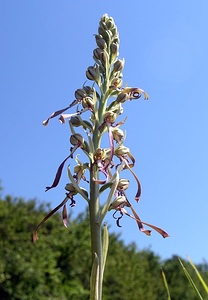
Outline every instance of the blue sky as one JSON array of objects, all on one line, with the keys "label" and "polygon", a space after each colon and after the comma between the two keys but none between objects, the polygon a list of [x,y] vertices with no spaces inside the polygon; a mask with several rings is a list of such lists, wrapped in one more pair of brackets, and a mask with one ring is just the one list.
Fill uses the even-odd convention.
[{"label": "blue sky", "polygon": [[[127,243],[134,241],[140,250],[149,247],[163,258],[168,258],[175,254],[184,257],[188,255],[196,262],[207,260],[208,163],[208,118],[207,83],[208,61],[207,57],[208,49],[207,31],[208,25],[207,13],[208,5],[207,1],[127,1],[25,1],[2,1],[0,13],[0,82],[1,112],[0,125],[1,153],[0,160],[1,172],[0,176],[5,194],[48,202],[54,207],[63,199],[67,176],[65,168],[59,187],[55,190],[44,192],[46,186],[51,184],[58,165],[69,153],[69,129],[67,124],[61,126],[57,120],[51,121],[48,127],[44,128],[41,123],[54,110],[67,106],[74,98],[74,91],[82,86],[86,79],[85,71],[88,66],[93,64],[92,52],[95,47],[94,35],[97,31],[98,23],[101,16],[106,12],[115,19],[120,35],[120,58],[125,58],[124,81],[130,86],[143,88],[149,95],[149,101],[133,101],[125,104],[124,113],[128,118],[123,128],[127,131],[126,144],[136,159],[135,171],[139,177],[142,185],[142,197],[140,203],[134,205],[142,220],[157,225],[169,232],[170,238],[164,239],[153,231],[151,238],[139,233],[135,222],[130,219],[122,220],[123,228],[117,228],[110,212],[106,220],[113,231],[121,233],[121,238]],[[85,205],[80,198],[74,211],[74,215],[82,210]],[[132,180],[132,190],[129,194],[129,198],[134,197],[135,186]]]}]

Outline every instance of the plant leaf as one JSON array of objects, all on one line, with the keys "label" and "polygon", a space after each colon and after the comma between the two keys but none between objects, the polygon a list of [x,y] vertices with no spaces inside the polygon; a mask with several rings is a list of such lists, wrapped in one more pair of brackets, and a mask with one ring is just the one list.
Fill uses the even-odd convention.
[{"label": "plant leaf", "polygon": [[92,267],[90,281],[90,300],[99,300],[98,294],[99,290],[99,279],[98,281],[99,274],[99,270],[98,257],[96,253],[95,254]]},{"label": "plant leaf", "polygon": [[109,242],[109,238],[108,229],[106,224],[104,224],[103,233],[103,238],[102,253],[103,253],[102,258],[102,275],[104,272],[105,266],[108,250]]},{"label": "plant leaf", "polygon": [[196,272],[197,276],[202,284],[207,294],[208,294],[208,287],[205,282],[198,270],[190,258],[189,256],[188,258],[189,262],[194,270]]},{"label": "plant leaf", "polygon": [[168,296],[167,300],[171,300],[170,292],[169,289],[165,274],[163,270],[161,268],[161,271],[163,279],[164,284],[167,292],[167,296]]},{"label": "plant leaf", "polygon": [[185,274],[187,278],[193,289],[197,295],[200,300],[203,300],[203,297],[201,295],[194,282],[190,275],[184,266],[181,260],[178,258],[178,259]]}]

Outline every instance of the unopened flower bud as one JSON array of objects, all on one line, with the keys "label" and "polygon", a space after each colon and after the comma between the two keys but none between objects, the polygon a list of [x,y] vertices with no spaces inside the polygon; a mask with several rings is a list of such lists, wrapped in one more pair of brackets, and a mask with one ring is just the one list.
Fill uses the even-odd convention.
[{"label": "unopened flower bud", "polygon": [[125,179],[120,179],[117,186],[117,190],[120,190],[118,191],[123,190],[124,190],[128,189],[129,185],[129,180]]},{"label": "unopened flower bud", "polygon": [[110,88],[115,89],[120,88],[122,85],[122,80],[123,79],[119,78],[115,77],[117,78],[113,78],[110,85]]},{"label": "unopened flower bud", "polygon": [[91,97],[87,97],[83,99],[82,104],[83,108],[88,108],[92,110],[94,109],[94,102],[92,98]]},{"label": "unopened flower bud", "polygon": [[76,194],[77,194],[76,190],[72,183],[68,183],[67,185],[66,183],[65,189],[71,193],[75,195]]},{"label": "unopened flower bud", "polygon": [[124,133],[120,128],[116,127],[115,127],[111,129],[112,131],[113,139],[118,143],[122,142],[122,141],[124,137]]},{"label": "unopened flower bud", "polygon": [[112,72],[115,73],[121,71],[122,71],[122,70],[124,66],[124,59],[122,60],[118,59],[114,64]]},{"label": "unopened flower bud", "polygon": [[107,52],[107,51],[104,50],[101,54],[100,59],[101,62],[104,67],[106,67],[107,61],[109,60],[109,56]]},{"label": "unopened flower bud", "polygon": [[108,210],[117,209],[119,207],[121,207],[128,206],[128,202],[126,201],[126,197],[124,196],[119,196],[115,198],[115,199],[110,205],[108,209]]},{"label": "unopened flower bud", "polygon": [[74,173],[77,173],[83,170],[83,166],[79,164],[80,165],[75,165],[74,169]]},{"label": "unopened flower bud", "polygon": [[122,145],[119,146],[119,147],[115,149],[114,154],[117,156],[123,156],[127,155],[130,151],[129,148],[126,147]]},{"label": "unopened flower bud", "polygon": [[111,59],[114,59],[119,55],[118,50],[118,44],[116,43],[111,43],[110,46]]},{"label": "unopened flower bud", "polygon": [[81,122],[79,117],[77,116],[72,116],[70,120],[70,124],[71,122],[72,126],[77,127],[81,126]]},{"label": "unopened flower bud", "polygon": [[112,32],[110,30],[106,30],[101,27],[99,27],[98,30],[99,34],[102,36],[105,41],[107,45],[109,45],[112,39]]},{"label": "unopened flower bud", "polygon": [[79,144],[82,145],[84,144],[84,139],[81,134],[76,133],[76,134],[71,135],[70,139],[70,143],[75,146]]},{"label": "unopened flower bud", "polygon": [[112,124],[116,121],[116,117],[117,117],[116,113],[115,113],[111,111],[107,111],[109,112],[105,113],[104,119],[106,123],[108,123]]},{"label": "unopened flower bud", "polygon": [[83,88],[88,96],[92,94],[93,92],[93,88],[89,86],[84,86]]},{"label": "unopened flower bud", "polygon": [[115,28],[115,24],[113,19],[111,16],[106,23],[107,28],[110,30],[113,30],[111,29]]},{"label": "unopened flower bud", "polygon": [[87,68],[86,75],[86,77],[90,80],[92,80],[96,82],[97,84],[100,80],[99,66],[97,65],[94,66],[91,66]]},{"label": "unopened flower bud", "polygon": [[100,60],[101,54],[103,51],[99,48],[95,48],[93,52],[94,57],[98,60]]},{"label": "unopened flower bud", "polygon": [[83,89],[77,89],[75,92],[75,97],[77,100],[81,100],[85,97],[87,96],[85,90]]},{"label": "unopened flower bud", "polygon": [[117,103],[124,103],[128,98],[128,94],[124,93],[121,92],[117,97],[116,100]]},{"label": "unopened flower bud", "polygon": [[99,24],[101,25],[106,23],[109,19],[109,18],[108,14],[104,14],[101,18]]},{"label": "unopened flower bud", "polygon": [[108,48],[107,47],[107,45],[105,41],[102,36],[99,35],[95,35],[96,42],[98,47],[103,50],[104,49]]},{"label": "unopened flower bud", "polygon": [[117,27],[112,28],[111,30],[113,37],[115,37],[116,40],[120,40],[118,38],[118,34]]}]

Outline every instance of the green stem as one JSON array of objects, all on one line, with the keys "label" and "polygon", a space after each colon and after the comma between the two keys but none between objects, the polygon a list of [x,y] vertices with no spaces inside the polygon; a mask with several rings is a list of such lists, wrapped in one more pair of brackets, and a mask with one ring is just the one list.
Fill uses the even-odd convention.
[{"label": "green stem", "polygon": [[[91,177],[90,192],[90,200],[89,204],[90,218],[91,243],[91,250],[92,260],[93,262],[96,255],[98,262],[98,287],[97,285],[98,293],[98,300],[102,299],[102,241],[101,230],[101,226],[98,221],[99,220],[100,210],[100,205],[98,184],[94,182],[92,178]],[[93,295],[91,295],[91,299],[94,300]]]},{"label": "green stem", "polygon": [[[99,187],[99,185],[92,179],[95,175],[96,170],[94,170],[94,166],[91,166],[90,183],[90,199],[89,204],[90,220],[91,242],[91,249],[92,261],[94,261],[95,257],[97,258],[98,268],[98,280],[93,282],[99,286],[92,288],[91,286],[91,293],[94,293],[97,288],[98,293],[95,292],[95,295],[91,295],[91,300],[101,300],[102,298],[102,273],[103,275],[102,268],[102,239],[101,224],[99,224],[100,210]],[[98,126],[95,126],[95,128],[93,134],[93,140],[94,148],[96,149],[99,147],[100,141],[98,134]]]},{"label": "green stem", "polygon": [[[94,181],[93,177],[97,179],[99,176],[95,166],[92,165],[90,175],[90,199],[89,204],[90,220],[91,242],[91,252],[93,264],[91,276],[95,276],[95,272],[96,274],[97,280],[93,280],[91,279],[91,283],[98,286],[91,286],[91,291],[90,300],[102,300],[102,291],[103,275],[104,271],[103,266],[103,255],[102,251],[103,247],[102,242],[102,222],[100,222],[100,217],[101,209],[100,205],[99,184]],[[100,147],[101,139],[100,133],[98,128],[103,121],[103,117],[106,110],[107,101],[108,97],[109,75],[109,65],[106,71],[106,75],[103,83],[100,89],[101,95],[101,99],[99,104],[97,117],[99,118],[95,122],[95,126],[93,132],[92,140],[95,150]],[[96,269],[96,272],[92,271]]]}]

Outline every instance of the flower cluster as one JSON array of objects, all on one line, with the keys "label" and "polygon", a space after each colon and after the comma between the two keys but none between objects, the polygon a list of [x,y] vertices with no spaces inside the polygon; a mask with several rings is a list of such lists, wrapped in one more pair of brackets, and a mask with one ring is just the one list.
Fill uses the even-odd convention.
[{"label": "flower cluster", "polygon": [[[123,170],[129,170],[136,182],[137,188],[135,195],[136,202],[139,202],[141,194],[141,187],[139,179],[133,170],[135,159],[130,150],[125,144],[125,132],[121,129],[126,119],[118,121],[123,112],[123,106],[125,102],[139,99],[143,94],[145,99],[149,99],[147,94],[143,89],[132,87],[123,87],[122,77],[122,73],[124,66],[124,60],[119,59],[119,35],[115,24],[113,18],[104,15],[101,19],[99,25],[98,32],[95,36],[96,43],[96,47],[93,52],[94,65],[88,67],[86,71],[86,76],[88,80],[92,82],[92,86],[84,85],[75,91],[75,98],[70,105],[51,114],[43,123],[45,127],[51,119],[58,116],[61,123],[65,123],[67,119],[69,120],[70,132],[70,140],[71,146],[68,155],[59,166],[53,182],[51,186],[46,187],[46,191],[50,190],[58,185],[64,165],[68,159],[72,159],[75,152],[79,149],[84,153],[87,158],[87,162],[82,163],[76,155],[75,160],[74,174],[72,174],[68,166],[68,174],[70,182],[66,186],[66,196],[64,200],[42,220],[36,228],[33,237],[34,241],[38,240],[37,233],[38,228],[52,215],[60,208],[63,207],[63,223],[67,227],[67,214],[66,203],[70,200],[70,207],[75,206],[74,196],[79,193],[88,203],[93,200],[89,197],[90,192],[79,186],[82,180],[88,183],[92,183],[99,186],[99,195],[104,191],[109,190],[109,194],[104,205],[100,210],[98,224],[102,222],[106,214],[110,210],[115,210],[114,217],[118,226],[122,217],[126,215],[134,219],[137,223],[140,230],[150,236],[150,230],[146,230],[143,225],[146,225],[160,233],[164,237],[169,236],[166,232],[155,226],[142,221],[136,213],[127,197],[126,192],[129,186],[129,180],[119,177]],[[101,142],[104,135],[108,138],[109,144],[109,148],[103,148]],[[64,113],[69,109],[76,108],[74,112],[68,114]],[[89,182],[85,176],[86,170],[91,178]],[[83,114],[88,112],[88,120],[83,119]],[[129,208],[133,215],[130,215],[125,208]],[[115,217],[117,212],[119,212],[119,217]]]}]

